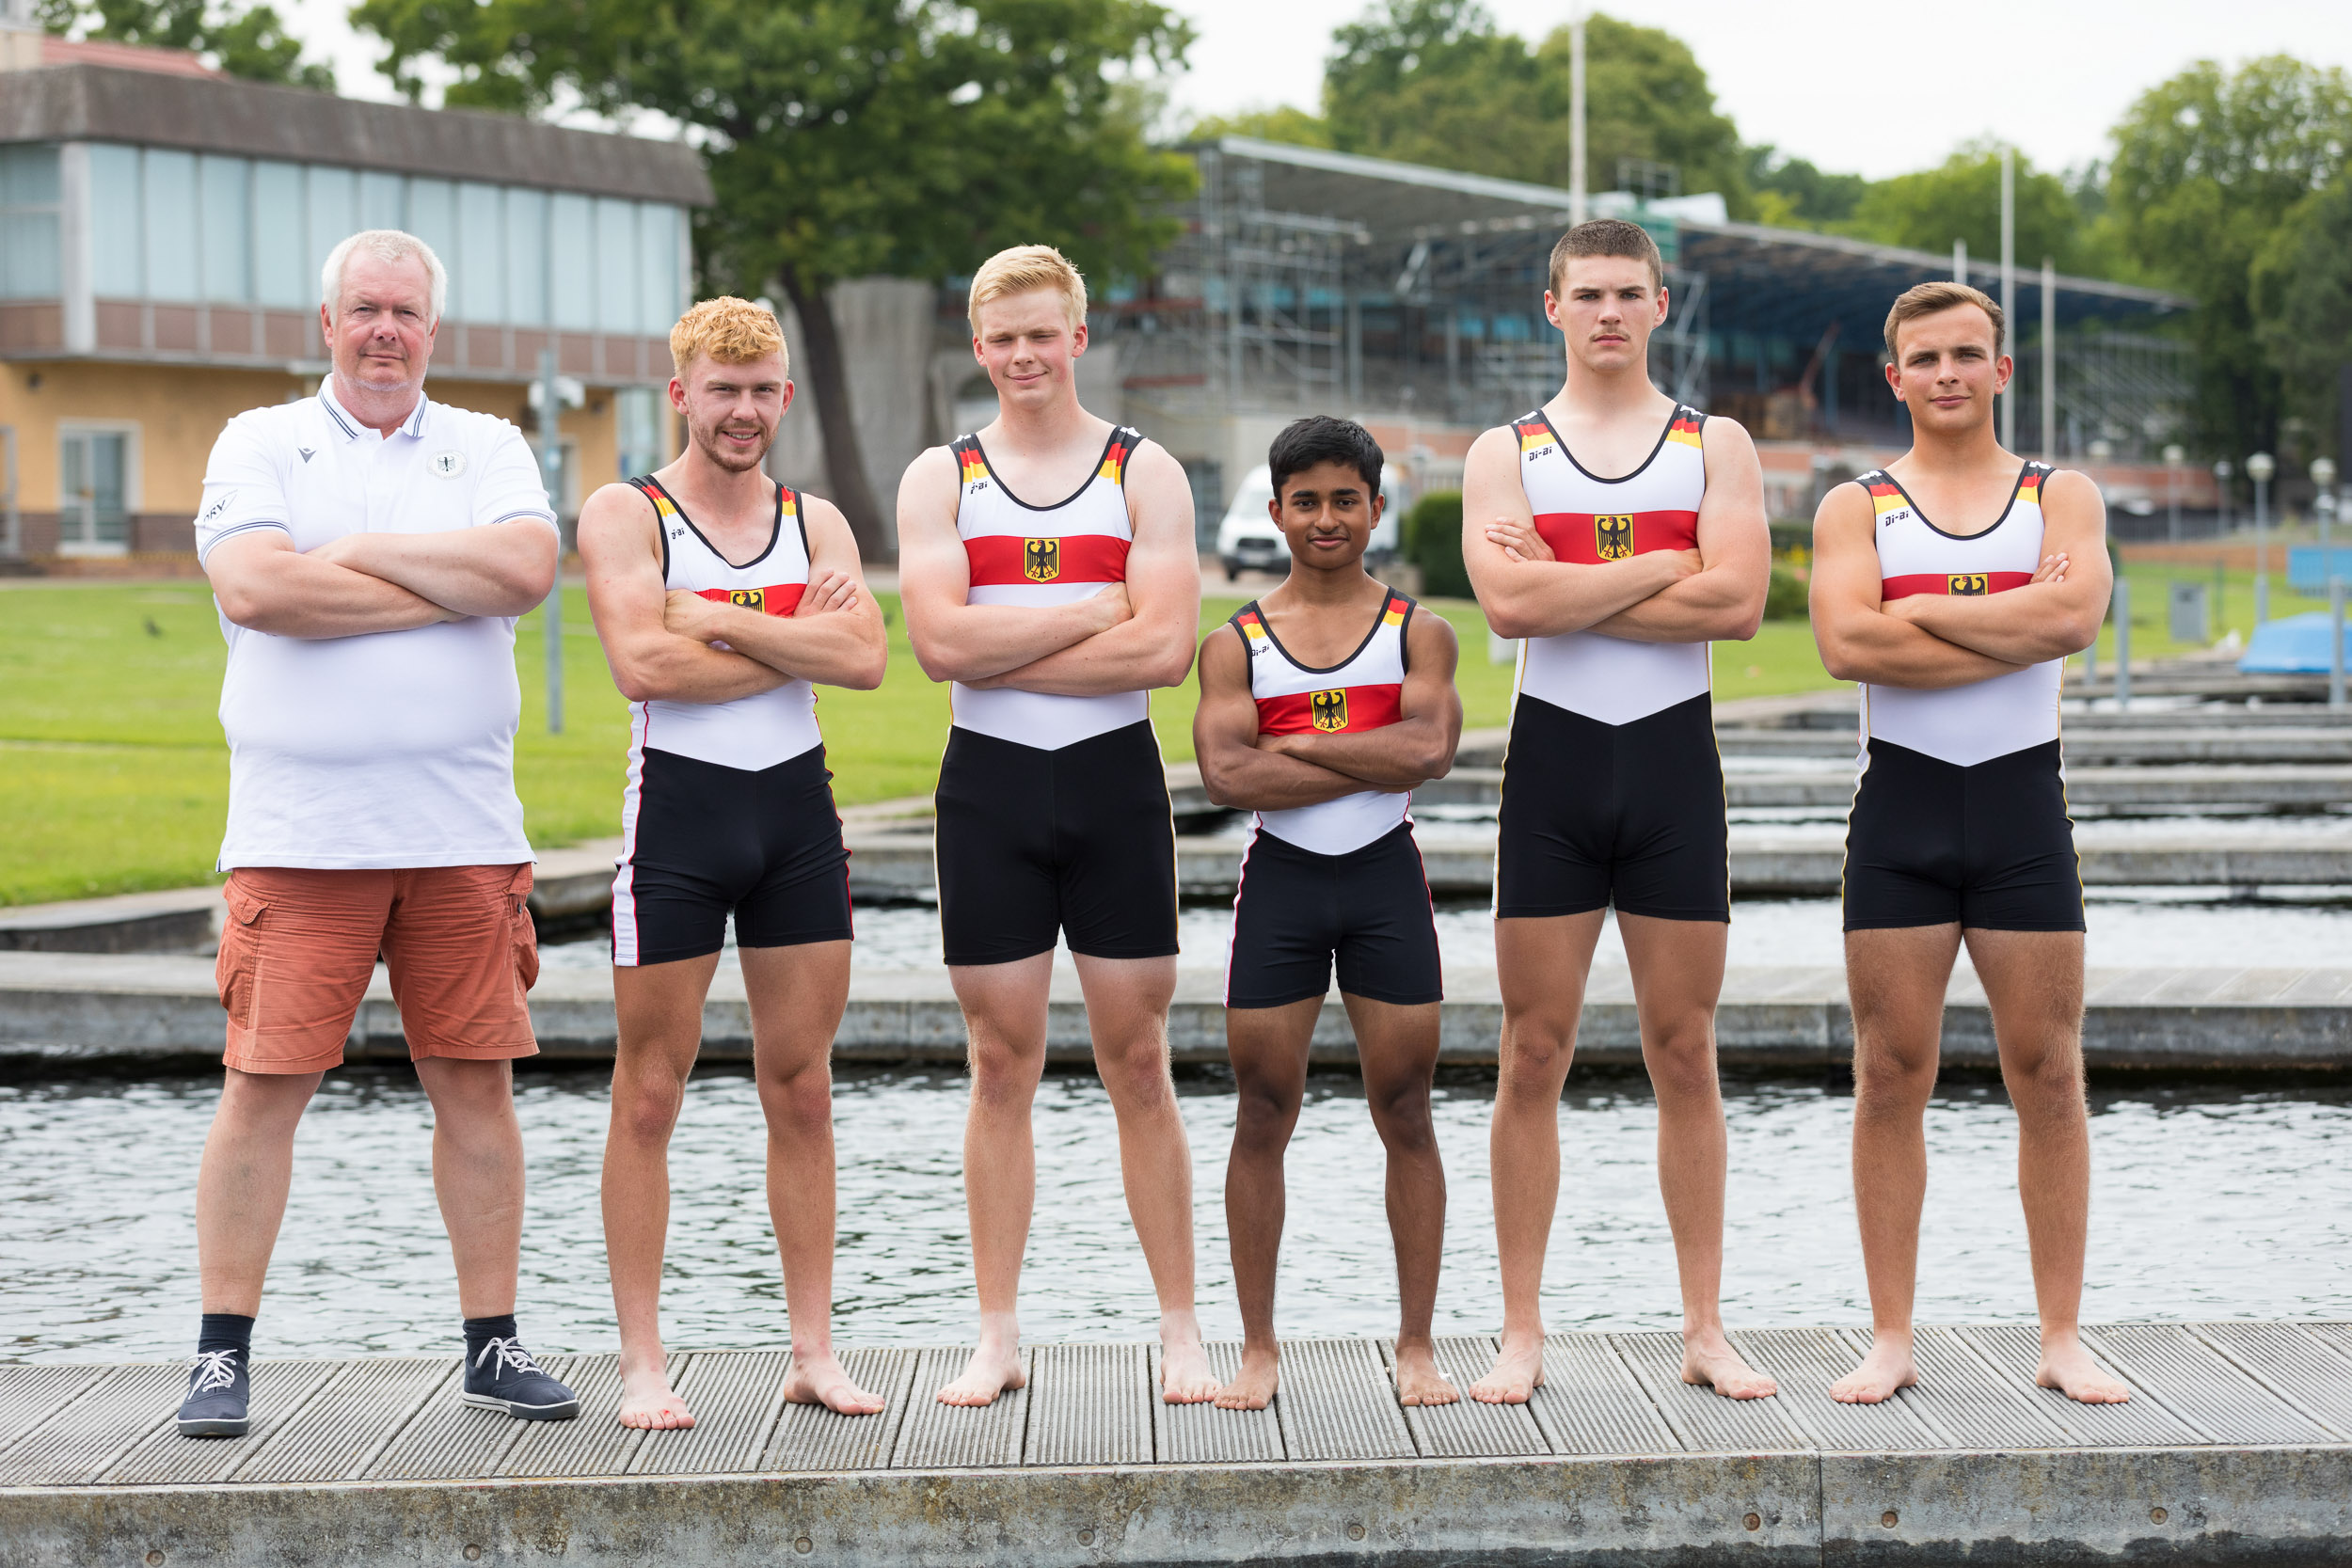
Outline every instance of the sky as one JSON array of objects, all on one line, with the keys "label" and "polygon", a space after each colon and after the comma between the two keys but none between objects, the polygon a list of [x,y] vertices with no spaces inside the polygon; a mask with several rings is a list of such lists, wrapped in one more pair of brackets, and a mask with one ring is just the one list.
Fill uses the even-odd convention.
[{"label": "sky", "polygon": [[[2108,155],[2108,132],[2140,92],[2201,57],[2232,62],[2284,51],[2314,64],[2352,67],[2352,6],[2329,0],[1971,0],[1965,7],[1887,4],[1883,0],[1613,0],[1600,10],[1674,33],[1691,46],[1744,141],[1770,144],[1827,169],[1879,178],[1937,164],[1961,143],[1982,136],[2012,141],[2038,166],[2061,169]],[[1194,23],[1199,37],[1173,99],[1182,119],[1286,104],[1318,107],[1323,63],[1333,26],[1363,14],[1366,0],[1167,0]],[[391,94],[373,66],[377,49],[342,20],[348,0],[279,0],[294,31],[335,65],[344,92],[378,99]],[[1537,40],[1570,18],[1567,0],[1486,0],[1503,28]]]}]

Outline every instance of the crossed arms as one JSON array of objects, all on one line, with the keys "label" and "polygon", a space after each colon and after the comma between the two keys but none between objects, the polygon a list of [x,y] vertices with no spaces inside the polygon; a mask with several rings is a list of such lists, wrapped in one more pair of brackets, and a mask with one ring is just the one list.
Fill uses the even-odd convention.
[{"label": "crossed arms", "polygon": [[256,631],[299,639],[327,639],[402,630],[476,616],[518,616],[545,599],[555,579],[557,546],[555,531],[539,518],[425,533],[355,532],[307,552],[296,551],[287,533],[260,528],[222,541],[206,558],[205,568],[223,613],[235,625]]},{"label": "crossed arms", "polygon": [[580,513],[579,537],[591,610],[617,686],[627,699],[714,704],[767,691],[799,679],[856,689],[872,689],[882,682],[886,657],[885,633],[879,609],[864,586],[854,539],[841,512],[830,502],[802,495],[810,552],[808,583],[793,614],[782,617],[704,598],[691,591],[665,588],[657,514],[646,497],[626,483],[599,488]]},{"label": "crossed arms", "polygon": [[900,585],[910,640],[927,675],[977,689],[1007,688],[1056,695],[1100,695],[1178,685],[1190,668],[1199,612],[1200,586],[1189,487],[1180,465],[1156,444],[1146,441],[1128,459],[1128,497],[1133,535],[1123,581],[1087,598],[1054,606],[968,604],[969,562],[955,523],[961,479],[953,454],[945,447],[925,451],[910,467],[898,492]]},{"label": "crossed arms", "polygon": [[1200,647],[1200,700],[1193,721],[1196,752],[1207,795],[1216,805],[1237,809],[1278,810],[1315,804],[1367,790],[1409,791],[1451,770],[1463,713],[1454,683],[1457,649],[1453,629],[1440,616],[1425,612],[1413,614],[1406,629],[1407,671],[1401,694],[1401,721],[1361,733],[1262,736],[1251,692],[1249,657],[1241,634],[1230,626],[1214,630]]},{"label": "crossed arms", "polygon": [[1928,690],[1970,684],[2080,651],[2091,643],[2105,616],[2113,578],[2104,541],[2104,503],[2095,486],[2083,474],[2057,472],[2042,485],[2043,557],[2029,583],[2003,593],[1982,595],[1914,594],[1884,603],[1870,499],[1858,484],[1839,484],[1825,497],[1817,514],[1810,599],[1812,624],[1825,667],[1835,678]]},{"label": "crossed arms", "polygon": [[1496,634],[1515,640],[1588,630],[1639,641],[1681,642],[1749,639],[1759,626],[1770,576],[1770,540],[1764,514],[1760,470],[1751,438],[1734,420],[1708,419],[1702,434],[1707,484],[1698,515],[1696,550],[1654,550],[1595,565],[1559,562],[1539,535],[1518,472],[1520,451],[1512,426],[1488,430],[1473,445],[1465,466],[1463,558],[1479,602]]}]

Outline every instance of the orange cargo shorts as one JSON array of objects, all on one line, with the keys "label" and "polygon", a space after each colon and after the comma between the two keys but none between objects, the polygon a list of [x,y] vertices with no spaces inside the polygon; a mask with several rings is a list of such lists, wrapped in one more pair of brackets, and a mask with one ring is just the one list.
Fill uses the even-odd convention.
[{"label": "orange cargo shorts", "polygon": [[539,973],[535,932],[525,903],[532,884],[532,866],[528,863],[371,870],[251,867],[234,869],[223,893],[229,912],[215,968],[219,997],[228,1017],[225,1064],[245,1072],[288,1074],[322,1071],[339,1065],[379,954],[386,963],[411,1058],[507,1059],[536,1053],[526,994]]}]

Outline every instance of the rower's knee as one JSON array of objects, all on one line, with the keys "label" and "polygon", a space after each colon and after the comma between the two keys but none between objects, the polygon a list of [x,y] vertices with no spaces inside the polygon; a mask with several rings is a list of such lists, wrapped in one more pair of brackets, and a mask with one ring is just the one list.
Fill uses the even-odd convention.
[{"label": "rower's knee", "polygon": [[1041,1039],[1034,1044],[1018,1043],[1003,1036],[975,1031],[969,1042],[968,1054],[975,1099],[986,1102],[1013,1100],[1025,1101],[1032,1094],[1042,1070],[1044,1053]]},{"label": "rower's knee", "polygon": [[1164,1101],[1172,1105],[1174,1095],[1165,1037],[1154,1029],[1115,1041],[1097,1041],[1096,1052],[1097,1070],[1116,1108],[1128,1111],[1156,1107]]},{"label": "rower's knee", "polygon": [[1392,1155],[1426,1153],[1436,1146],[1427,1083],[1402,1085],[1386,1092],[1375,1093],[1368,1087],[1368,1100],[1375,1128],[1387,1151]]},{"label": "rower's knee", "polygon": [[1709,1019],[1704,1015],[1673,1018],[1645,1032],[1644,1059],[1655,1091],[1661,1099],[1680,1100],[1711,1097],[1719,1092],[1714,1036]]},{"label": "rower's knee", "polygon": [[1262,1153],[1286,1147],[1300,1111],[1301,1094],[1282,1085],[1245,1083],[1237,1086],[1234,1147],[1244,1152]]},{"label": "rower's knee", "polygon": [[832,1114],[830,1071],[821,1062],[794,1072],[771,1075],[761,1083],[762,1106],[772,1129],[800,1137],[828,1130]]},{"label": "rower's knee", "polygon": [[2002,1076],[2010,1099],[2020,1117],[2080,1115],[2085,1101],[2084,1075],[2079,1047],[2071,1035],[2054,1033],[2011,1043],[2004,1040],[1999,1048]]},{"label": "rower's knee", "polygon": [[667,1146],[682,1108],[684,1084],[666,1074],[638,1074],[615,1080],[612,1111],[612,1134],[635,1145],[653,1147]]},{"label": "rower's knee", "polygon": [[1540,1013],[1505,1017],[1501,1044],[1502,1084],[1506,1092],[1513,1088],[1551,1085],[1565,1076],[1576,1042],[1577,1031],[1575,1017]]}]

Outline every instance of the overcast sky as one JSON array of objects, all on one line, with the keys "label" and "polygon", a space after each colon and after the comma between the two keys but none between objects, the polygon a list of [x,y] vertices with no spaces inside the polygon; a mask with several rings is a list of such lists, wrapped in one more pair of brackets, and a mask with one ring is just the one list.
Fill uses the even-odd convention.
[{"label": "overcast sky", "polygon": [[[1966,6],[1886,3],[1883,0],[1612,0],[1608,13],[1669,30],[1691,46],[1744,140],[1771,143],[1825,167],[1881,177],[1935,164],[1962,141],[1987,135],[2015,141],[2035,163],[2057,168],[2106,156],[2108,131],[2139,92],[2201,57],[2233,61],[2281,51],[2322,65],[2352,66],[2352,5],[2331,0],[1974,0]],[[1191,114],[1225,113],[1282,103],[1315,108],[1331,27],[1363,13],[1366,0],[1174,0],[1200,33],[1176,102]],[[375,98],[389,94],[373,67],[374,50],[342,21],[347,0],[280,0],[296,33],[335,62],[343,91]],[[1536,40],[1570,17],[1565,0],[1486,0],[1505,28]]]}]

